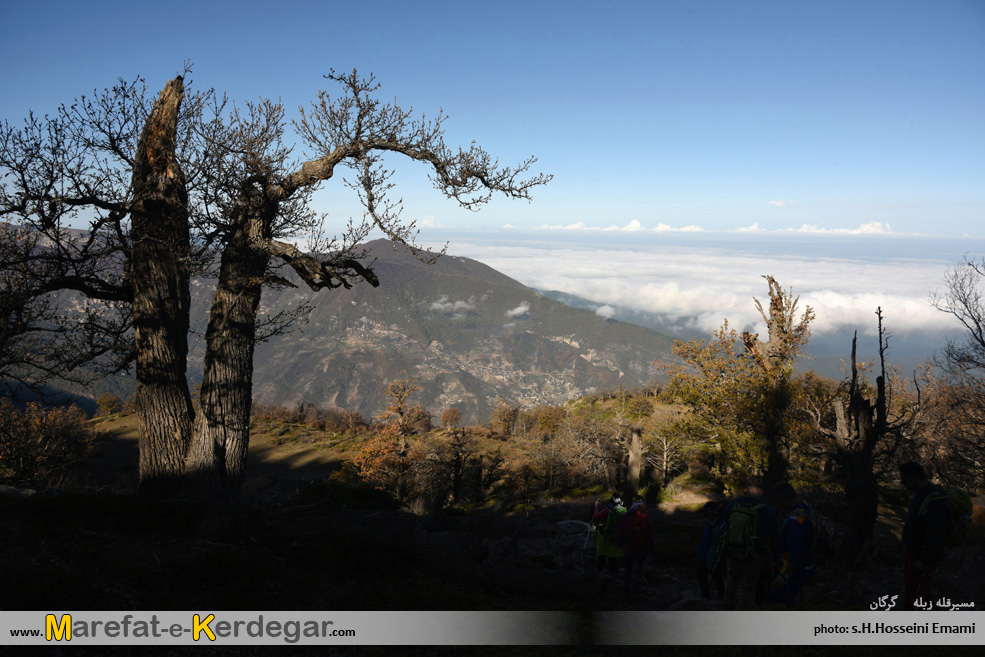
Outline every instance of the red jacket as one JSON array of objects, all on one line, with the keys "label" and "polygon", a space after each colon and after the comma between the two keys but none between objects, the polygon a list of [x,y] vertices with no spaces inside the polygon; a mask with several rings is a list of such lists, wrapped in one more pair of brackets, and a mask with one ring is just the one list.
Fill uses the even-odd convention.
[{"label": "red jacket", "polygon": [[646,514],[642,507],[635,511],[627,513],[621,521],[617,531],[617,542],[627,555],[647,554],[655,551],[656,543],[656,536],[652,521]]}]

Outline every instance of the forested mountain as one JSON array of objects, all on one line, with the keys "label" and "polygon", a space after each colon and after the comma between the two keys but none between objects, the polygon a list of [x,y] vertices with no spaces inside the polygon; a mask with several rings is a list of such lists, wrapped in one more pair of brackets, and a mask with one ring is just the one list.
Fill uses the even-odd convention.
[{"label": "forested mountain", "polygon": [[[429,266],[403,250],[395,251],[390,241],[380,240],[369,244],[380,286],[359,285],[350,290],[326,290],[310,296],[303,288],[264,291],[261,313],[269,316],[308,300],[315,307],[302,330],[257,346],[254,396],[257,401],[289,405],[302,401],[356,410],[371,417],[383,409],[384,384],[393,379],[413,376],[422,387],[416,400],[435,416],[451,406],[462,410],[464,421],[483,421],[498,398],[528,406],[561,403],[599,389],[638,386],[659,377],[651,361],[671,358],[672,339],[642,327],[605,319],[588,310],[577,309],[551,299],[474,260],[448,255]],[[194,303],[202,318],[212,288],[204,280],[194,287]],[[193,358],[202,358],[200,345],[194,346]]]}]

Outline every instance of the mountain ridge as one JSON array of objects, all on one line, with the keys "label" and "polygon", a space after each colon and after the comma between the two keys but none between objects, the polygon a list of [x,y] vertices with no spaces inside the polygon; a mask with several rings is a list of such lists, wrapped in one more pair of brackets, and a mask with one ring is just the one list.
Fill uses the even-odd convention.
[{"label": "mountain ridge", "polygon": [[[524,406],[562,403],[605,387],[643,385],[660,375],[651,362],[669,358],[672,339],[648,329],[602,318],[589,311],[566,306],[477,261],[447,254],[428,266],[407,253],[394,250],[390,241],[378,240],[365,245],[375,259],[372,266],[381,282],[379,288],[364,286],[318,292],[308,298],[314,307],[304,331],[291,338],[289,350],[281,339],[258,345],[255,361],[254,398],[260,402],[286,404],[302,401],[334,405],[374,416],[383,410],[383,390],[390,379],[414,377],[422,387],[418,401],[433,415],[453,406],[463,411],[463,421],[484,421],[498,398]],[[285,310],[301,299],[300,291],[265,291],[260,311],[267,315]]]}]

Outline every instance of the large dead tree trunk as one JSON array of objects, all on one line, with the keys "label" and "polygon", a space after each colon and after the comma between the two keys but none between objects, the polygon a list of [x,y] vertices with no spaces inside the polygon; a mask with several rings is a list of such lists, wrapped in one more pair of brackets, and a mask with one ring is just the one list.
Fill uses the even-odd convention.
[{"label": "large dead tree trunk", "polygon": [[894,423],[889,422],[884,358],[886,347],[880,307],[877,311],[879,323],[881,374],[877,379],[876,397],[874,403],[862,395],[856,360],[857,336],[853,338],[851,358],[852,372],[847,407],[839,399],[832,402],[837,425],[832,429],[822,427],[817,415],[819,429],[832,439],[836,460],[842,468],[849,519],[849,524],[842,553],[847,565],[853,565],[867,541],[871,539],[878,512],[878,486],[875,474],[876,447],[885,439],[894,437],[899,440],[907,424],[912,423],[918,412],[915,408],[908,417]]},{"label": "large dead tree trunk", "polygon": [[844,405],[838,401],[834,402],[836,429],[827,432],[834,440],[836,456],[842,467],[849,518],[848,527],[842,552],[847,563],[851,565],[862,551],[865,544],[872,536],[872,531],[877,517],[878,499],[878,488],[873,469],[873,454],[875,445],[885,430],[885,424],[878,421],[876,408],[885,403],[884,387],[880,376],[876,405],[862,397],[859,389],[856,356],[856,340],[853,338],[852,359],[852,381],[850,385],[847,413]]},{"label": "large dead tree trunk", "polygon": [[642,470],[644,463],[644,453],[642,437],[642,433],[639,427],[632,426],[629,430],[629,438],[627,441],[627,463],[628,469],[627,474],[626,491],[627,495],[631,496],[639,493],[642,474]]},{"label": "large dead tree trunk", "polygon": [[140,491],[156,495],[169,493],[178,487],[183,473],[186,453],[190,440],[193,409],[185,375],[188,352],[190,253],[187,195],[184,177],[175,155],[178,113],[184,90],[182,77],[169,81],[162,91],[144,127],[138,146],[133,170],[132,239],[133,320],[136,345],[136,403],[140,440]]}]

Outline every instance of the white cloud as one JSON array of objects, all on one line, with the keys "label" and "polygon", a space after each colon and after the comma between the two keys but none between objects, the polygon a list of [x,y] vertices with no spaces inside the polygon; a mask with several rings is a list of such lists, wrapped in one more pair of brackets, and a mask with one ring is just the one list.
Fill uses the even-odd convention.
[{"label": "white cloud", "polygon": [[455,318],[460,318],[464,317],[461,311],[468,311],[476,309],[476,301],[474,297],[470,297],[468,301],[457,300],[452,302],[447,296],[442,295],[439,300],[432,302],[430,306],[430,310],[448,313],[456,313]]},{"label": "white cloud", "polygon": [[[559,224],[551,225],[545,224],[535,228],[525,228],[511,224],[504,224],[503,229],[525,232],[534,231],[564,231],[573,233],[584,232],[629,233],[645,232],[664,233],[679,233],[716,232],[697,225],[688,225],[677,227],[661,222],[651,229],[646,227],[638,220],[633,220],[625,225],[614,224],[606,227],[590,226],[581,221],[564,225]],[[764,229],[757,221],[753,225],[726,230],[720,232],[755,232],[767,234],[800,234],[811,235],[815,234],[834,235],[904,235],[893,231],[889,223],[875,221],[862,224],[855,228],[827,228],[812,224],[804,223],[800,227],[790,228]],[[793,201],[771,201],[770,204],[789,204]],[[911,237],[917,233],[910,233]]]},{"label": "white cloud", "polygon": [[[613,308],[618,306],[680,317],[694,317],[697,326],[708,332],[720,327],[725,318],[737,329],[753,328],[762,321],[752,299],[768,300],[768,289],[762,275],[769,274],[800,297],[800,309],[810,305],[815,312],[814,334],[821,335],[856,329],[862,334],[876,330],[875,308],[882,307],[891,332],[903,336],[910,332],[960,333],[953,319],[929,306],[928,292],[942,287],[943,272],[960,258],[961,252],[977,245],[961,242],[943,243],[930,250],[923,239],[893,236],[882,241],[859,241],[851,236],[883,228],[877,223],[850,233],[831,233],[837,240],[815,240],[810,233],[755,232],[755,239],[732,239],[724,243],[713,235],[678,236],[672,241],[621,236],[603,240],[574,237],[564,240],[477,244],[452,244],[451,252],[476,259],[534,288],[565,291]],[[526,305],[507,313],[511,318],[530,312]],[[953,261],[943,259],[953,245]]]},{"label": "white cloud", "polygon": [[525,302],[517,307],[510,310],[505,313],[507,317],[514,318],[522,317],[530,313],[530,305]]},{"label": "white cloud", "polygon": [[815,225],[809,224],[803,224],[800,228],[784,229],[777,232],[812,234],[849,235],[874,235],[872,234],[886,235],[893,234],[891,227],[888,223],[876,222],[871,222],[866,224],[862,224],[858,227],[854,229],[835,229],[821,228]]},{"label": "white cloud", "polygon": [[[593,230],[588,227],[582,222],[577,222],[569,225],[543,225],[538,228],[540,230],[556,231],[561,230]],[[510,229],[515,227],[507,225]]]},{"label": "white cloud", "polygon": [[641,223],[637,220],[633,220],[628,224],[622,227],[615,225],[613,225],[603,229],[603,230],[608,231],[616,231],[635,232],[645,230]]},{"label": "white cloud", "polygon": [[768,205],[771,205],[775,207],[782,208],[787,207],[795,203],[795,201],[773,200],[768,201]]},{"label": "white cloud", "polygon": [[596,315],[604,319],[611,319],[615,314],[615,308],[609,305],[604,305],[600,307],[595,311]]},{"label": "white cloud", "polygon": [[[569,231],[576,232],[580,231],[619,232],[640,232],[644,231],[663,232],[691,232],[704,231],[702,227],[693,225],[676,228],[661,222],[653,229],[646,228],[639,220],[633,220],[622,226],[614,224],[606,227],[590,226],[581,221],[565,225],[557,224],[553,225],[545,224],[535,228],[534,230],[553,231]],[[503,229],[522,230],[520,227],[510,224],[504,224]]]},{"label": "white cloud", "polygon": [[436,221],[436,217],[433,215],[428,215],[421,218],[417,223],[420,227],[437,228],[443,228],[443,226]]}]

